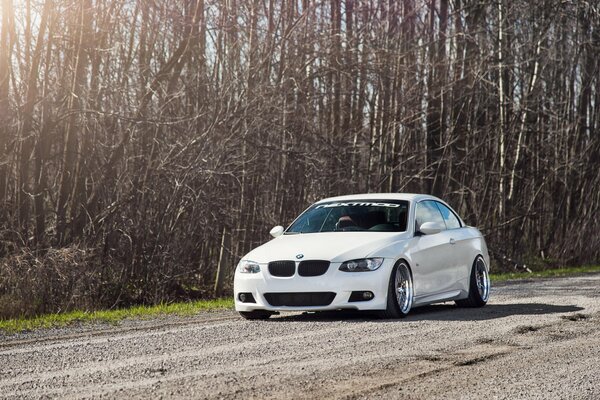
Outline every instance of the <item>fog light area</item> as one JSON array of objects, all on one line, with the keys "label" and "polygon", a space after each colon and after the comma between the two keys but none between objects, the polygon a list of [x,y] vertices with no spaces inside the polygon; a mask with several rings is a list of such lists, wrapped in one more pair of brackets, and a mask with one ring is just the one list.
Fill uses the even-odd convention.
[{"label": "fog light area", "polygon": [[353,291],[350,296],[348,301],[351,302],[367,301],[371,300],[375,297],[374,296],[373,292],[369,291]]},{"label": "fog light area", "polygon": [[240,302],[247,303],[256,303],[256,302],[252,294],[253,293],[244,292],[242,292],[238,294],[238,299]]}]

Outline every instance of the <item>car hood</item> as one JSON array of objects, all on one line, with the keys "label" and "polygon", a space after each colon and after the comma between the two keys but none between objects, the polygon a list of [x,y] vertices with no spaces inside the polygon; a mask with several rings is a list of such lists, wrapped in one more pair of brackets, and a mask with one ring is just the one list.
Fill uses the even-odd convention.
[{"label": "car hood", "polygon": [[333,262],[339,262],[372,256],[377,257],[377,251],[406,238],[406,233],[392,232],[327,232],[323,233],[287,234],[274,239],[256,248],[246,255],[244,259],[262,263],[266,263],[276,260],[296,260],[298,255],[304,255],[301,259],[306,260],[316,259],[329,260]]}]

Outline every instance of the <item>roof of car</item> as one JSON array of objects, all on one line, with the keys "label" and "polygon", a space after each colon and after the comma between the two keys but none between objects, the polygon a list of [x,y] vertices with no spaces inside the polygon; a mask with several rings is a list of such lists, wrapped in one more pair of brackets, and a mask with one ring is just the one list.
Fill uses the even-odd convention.
[{"label": "roof of car", "polygon": [[403,193],[370,193],[366,194],[356,194],[333,197],[323,199],[317,202],[344,201],[369,200],[395,200],[416,201],[428,198],[431,199],[437,199],[436,197],[429,195],[425,194]]}]

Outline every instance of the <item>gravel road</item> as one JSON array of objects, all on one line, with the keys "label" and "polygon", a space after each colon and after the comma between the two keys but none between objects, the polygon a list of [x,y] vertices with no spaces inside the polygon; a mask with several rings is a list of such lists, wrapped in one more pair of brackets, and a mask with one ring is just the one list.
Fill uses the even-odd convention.
[{"label": "gravel road", "polygon": [[459,309],[448,303],[414,310],[405,320],[378,320],[364,315],[344,314],[315,315],[287,314],[264,321],[245,321],[231,311],[202,314],[192,318],[163,318],[146,321],[129,321],[116,327],[103,325],[85,326],[0,337],[0,398],[129,398],[376,398],[421,399],[425,398],[522,399],[600,399],[600,274],[576,277],[529,281],[493,287],[490,303],[484,309]]}]

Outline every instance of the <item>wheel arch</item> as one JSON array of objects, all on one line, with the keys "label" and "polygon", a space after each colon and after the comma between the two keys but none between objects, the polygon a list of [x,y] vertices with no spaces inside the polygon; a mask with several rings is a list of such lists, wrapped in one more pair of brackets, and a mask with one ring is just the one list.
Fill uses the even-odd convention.
[{"label": "wheel arch", "polygon": [[476,260],[480,257],[482,258],[486,267],[488,274],[490,273],[490,268],[489,257],[486,258],[486,255],[482,252],[478,252],[473,259],[472,263],[471,264],[471,269],[473,269],[475,265]]},{"label": "wheel arch", "polygon": [[[413,269],[410,262],[407,257],[403,256],[401,256],[401,257],[397,259],[393,266],[394,268],[396,267],[402,262],[406,263],[406,264],[408,267],[412,279],[414,280],[414,276]],[[392,270],[393,272],[393,267]]]}]

